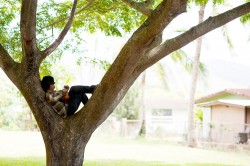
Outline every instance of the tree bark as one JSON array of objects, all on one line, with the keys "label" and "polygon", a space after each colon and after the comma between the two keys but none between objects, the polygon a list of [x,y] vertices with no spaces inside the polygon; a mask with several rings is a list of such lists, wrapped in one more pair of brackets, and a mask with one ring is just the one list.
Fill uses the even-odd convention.
[{"label": "tree bark", "polygon": [[[90,129],[88,127],[88,121],[84,118],[82,118],[76,115],[74,116],[68,117],[65,119],[59,116],[47,103],[44,98],[44,91],[39,94],[35,93],[26,89],[24,91],[21,87],[24,96],[30,107],[35,117],[39,127],[45,144],[46,154],[46,166],[82,166],[84,158],[84,154],[85,148],[93,132],[94,128]],[[31,83],[27,82],[23,84],[28,84],[27,87],[32,87]],[[35,89],[41,89],[38,85]],[[21,85],[22,87],[26,87],[26,85]],[[94,111],[93,109],[88,111]]]},{"label": "tree bark", "polygon": [[143,71],[154,64],[174,51],[179,49],[205,34],[239,17],[250,12],[250,2],[248,2],[218,15],[213,17],[210,17],[206,20],[199,24],[195,26],[194,26],[185,32],[171,39],[169,39],[164,42],[160,45],[156,47],[146,54],[141,60],[136,69],[137,70],[141,72]]},{"label": "tree bark", "polygon": [[[196,133],[195,129],[194,114],[194,107],[195,101],[194,103],[195,97],[196,87],[198,75],[199,75],[199,68],[201,51],[202,43],[202,37],[199,37],[196,42],[196,49],[193,66],[191,80],[189,95],[188,110],[188,145],[191,147],[196,147],[197,145]],[[200,24],[203,20],[204,19],[205,5],[204,5],[200,7],[199,14],[199,18],[198,23]]]},{"label": "tree bark", "polygon": [[146,120],[145,104],[145,92],[146,76],[146,71],[144,71],[141,76],[142,77],[141,80],[142,78],[141,83],[141,98],[140,103],[141,101],[140,105],[141,105],[140,109],[140,113],[139,116],[141,121],[141,125],[139,133],[139,135],[144,137],[146,133],[146,123],[145,118]]},{"label": "tree bark", "polygon": [[74,133],[70,132],[60,131],[51,131],[54,132],[43,140],[45,140],[46,154],[46,165],[49,166],[82,166],[84,158],[84,152],[88,141],[81,139],[81,134],[76,134],[80,132],[75,131]]}]

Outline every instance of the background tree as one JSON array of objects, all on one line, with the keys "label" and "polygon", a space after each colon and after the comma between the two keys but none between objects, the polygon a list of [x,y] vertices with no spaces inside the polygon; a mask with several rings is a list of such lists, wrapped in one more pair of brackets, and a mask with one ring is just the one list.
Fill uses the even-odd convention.
[{"label": "background tree", "polygon": [[[191,84],[189,93],[188,108],[188,145],[191,147],[196,147],[197,145],[196,135],[195,131],[194,120],[194,111],[195,97],[196,85],[199,71],[200,59],[202,44],[202,37],[201,37],[197,39],[196,48],[194,59],[194,64],[192,69]],[[200,24],[204,19],[205,8],[206,4],[202,4],[199,10],[199,15],[198,24]]]},{"label": "background tree", "polygon": [[139,87],[137,84],[134,84],[128,91],[121,102],[118,105],[114,111],[113,114],[117,119],[121,120],[122,118],[126,118],[130,120],[134,120],[138,119],[139,107],[138,101],[139,89],[138,91]]},{"label": "background tree", "polygon": [[[188,101],[188,133],[187,131],[188,137],[188,146],[193,147],[197,146],[196,134],[195,129],[195,124],[194,122],[195,118],[194,116],[196,113],[194,113],[195,109],[195,98],[197,82],[199,76],[203,68],[201,65],[200,59],[203,42],[202,43],[203,38],[201,37],[196,40],[196,47],[195,51],[193,64],[192,68],[192,72]],[[202,1],[198,1],[194,0],[194,3],[199,6],[199,10],[198,14],[199,14],[198,20],[198,24],[199,24],[204,21],[204,19],[205,9],[208,4],[209,0]],[[221,27],[221,28],[223,36],[226,40],[229,47],[232,51],[233,46],[232,42],[228,34],[227,28],[225,24],[224,26]],[[225,0],[214,0],[213,2],[213,6],[223,4],[225,4]],[[214,12],[217,10],[215,9],[212,11]],[[200,112],[197,113],[199,115]]]},{"label": "background tree", "polygon": [[[1,3],[1,21],[1,26],[0,53],[0,67],[20,91],[23,95],[33,113],[39,127],[45,143],[46,151],[46,165],[51,166],[61,165],[70,166],[79,166],[83,164],[85,148],[92,134],[101,123],[103,123],[122,99],[130,87],[143,71],[174,51],[179,49],[189,43],[210,31],[223,25],[241,16],[250,12],[250,3],[246,3],[213,17],[209,17],[208,19],[177,36],[159,43],[157,39],[159,38],[165,28],[178,16],[186,11],[188,0],[171,0],[138,2],[129,0],[118,1],[111,1],[107,0],[97,1],[92,0],[86,1],[80,1],[74,0],[73,5],[70,1],[61,2],[57,4],[53,1],[46,3],[38,4],[38,0],[21,0],[20,4],[13,0],[9,0]],[[48,63],[56,56],[52,54],[62,42],[72,25],[72,30],[75,34],[76,42],[81,38],[80,31],[86,27],[93,32],[96,28],[101,28],[105,33],[121,35],[119,29],[128,30],[134,26],[139,26],[121,50],[113,63],[103,78],[95,92],[87,104],[74,116],[68,117],[65,119],[57,115],[45,100],[43,91],[40,84],[40,74],[39,70],[43,62]],[[15,13],[18,14],[21,8],[19,23],[15,18]],[[147,17],[141,15],[138,11],[146,13]],[[136,7],[136,10],[130,8],[132,5]],[[131,16],[139,18],[130,20]],[[48,33],[48,29],[51,33],[51,39]],[[128,26],[131,21],[135,23]],[[69,12],[65,12],[72,8]],[[76,44],[72,41],[72,45]]]}]

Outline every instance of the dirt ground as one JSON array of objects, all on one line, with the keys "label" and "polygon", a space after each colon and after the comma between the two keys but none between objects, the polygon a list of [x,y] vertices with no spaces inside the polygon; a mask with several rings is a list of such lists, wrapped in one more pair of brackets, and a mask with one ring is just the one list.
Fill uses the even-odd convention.
[{"label": "dirt ground", "polygon": [[[88,144],[86,148],[85,155],[85,160],[115,160],[120,159],[127,160],[156,161],[167,163],[211,163],[237,165],[250,165],[250,157],[249,153],[242,152],[232,153],[234,152],[218,151],[208,150],[196,148],[190,148],[183,146],[178,146],[169,144],[135,143],[131,143],[125,142],[124,144],[120,142],[110,143],[105,143],[105,141],[93,139]],[[15,157],[38,156],[45,156],[45,149],[42,137],[39,132],[14,132],[0,131],[0,157]]]}]

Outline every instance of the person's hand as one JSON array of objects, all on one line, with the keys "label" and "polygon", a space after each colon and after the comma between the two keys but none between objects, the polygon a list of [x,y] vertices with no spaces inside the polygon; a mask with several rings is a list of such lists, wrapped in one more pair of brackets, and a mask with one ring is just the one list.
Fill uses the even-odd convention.
[{"label": "person's hand", "polygon": [[65,88],[63,89],[62,90],[63,94],[66,94],[68,91],[69,90]]},{"label": "person's hand", "polygon": [[62,90],[63,96],[61,98],[62,101],[65,102],[69,102],[69,98],[70,98],[68,94],[68,90],[70,90],[65,88],[63,89]]},{"label": "person's hand", "polygon": [[69,88],[69,86],[68,85],[64,85],[64,88],[68,90]]}]

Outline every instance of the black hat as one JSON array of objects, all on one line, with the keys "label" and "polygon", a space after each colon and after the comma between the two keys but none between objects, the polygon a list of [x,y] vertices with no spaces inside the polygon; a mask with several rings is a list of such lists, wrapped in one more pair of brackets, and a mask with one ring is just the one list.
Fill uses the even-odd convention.
[{"label": "black hat", "polygon": [[42,80],[42,82],[51,84],[55,84],[54,79],[52,76],[44,76]]},{"label": "black hat", "polygon": [[54,79],[52,76],[44,76],[41,82],[42,87],[45,92],[47,92],[47,91],[49,88],[51,84],[55,84]]}]

